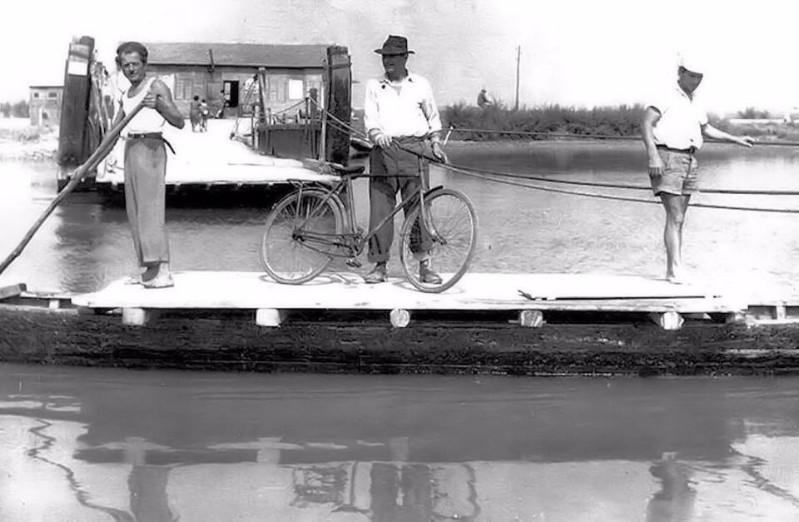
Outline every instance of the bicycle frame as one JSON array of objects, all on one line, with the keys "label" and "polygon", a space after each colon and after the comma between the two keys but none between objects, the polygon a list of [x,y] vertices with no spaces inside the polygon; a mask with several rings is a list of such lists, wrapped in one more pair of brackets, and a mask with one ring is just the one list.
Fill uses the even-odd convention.
[{"label": "bicycle frame", "polygon": [[[419,159],[419,175],[421,179],[421,185],[394,207],[390,213],[363,236],[357,225],[354,212],[355,204],[351,180],[370,176],[366,174],[342,174],[342,179],[337,182],[330,188],[320,189],[326,192],[324,197],[299,224],[295,222],[293,228],[293,235],[302,238],[306,247],[324,254],[344,258],[356,257],[362,252],[364,247],[373,236],[386,224],[393,221],[395,215],[408,204],[418,199],[422,210],[419,215],[422,227],[432,235],[437,236],[431,226],[424,203],[425,195],[431,192],[428,186],[428,180],[422,174],[422,160]],[[335,197],[338,201],[342,200],[341,194],[346,187],[346,199],[342,203],[342,211],[346,216],[346,229],[343,233],[326,234],[305,230],[304,226],[311,219],[316,217],[327,202]],[[306,242],[310,240],[323,245],[348,249],[346,254],[314,247]],[[302,201],[302,195],[305,185],[298,182],[298,208]]]}]

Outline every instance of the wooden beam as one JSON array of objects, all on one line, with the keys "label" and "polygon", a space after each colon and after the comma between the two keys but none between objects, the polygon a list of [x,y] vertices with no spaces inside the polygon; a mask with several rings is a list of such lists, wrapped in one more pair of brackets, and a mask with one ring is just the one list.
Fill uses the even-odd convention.
[{"label": "wooden beam", "polygon": [[69,47],[69,52],[65,67],[65,71],[61,113],[59,129],[59,142],[57,158],[59,165],[68,166],[82,164],[88,157],[90,152],[85,145],[86,128],[88,121],[91,81],[89,68],[94,52],[94,38],[84,36],[73,40]]},{"label": "wooden beam", "polygon": [[[325,109],[338,120],[346,124],[350,124],[351,114],[351,63],[347,47],[337,46],[331,46],[327,48],[326,91],[326,98]],[[324,142],[324,160],[348,166],[350,150],[350,131],[339,124],[325,125],[323,144]],[[327,119],[326,113],[323,118]]]},{"label": "wooden beam", "polygon": [[27,290],[26,284],[22,283],[10,285],[4,286],[0,286],[0,300],[18,296],[23,292]]}]

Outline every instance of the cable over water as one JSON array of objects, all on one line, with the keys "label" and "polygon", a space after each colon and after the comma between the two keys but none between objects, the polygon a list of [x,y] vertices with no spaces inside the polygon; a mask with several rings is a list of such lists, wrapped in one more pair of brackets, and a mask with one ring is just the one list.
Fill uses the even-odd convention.
[{"label": "cable over water", "polygon": [[[617,183],[602,183],[582,181],[554,179],[538,176],[487,170],[452,164],[444,164],[434,158],[421,155],[416,152],[399,146],[405,151],[424,158],[437,164],[451,171],[497,183],[516,186],[529,189],[571,195],[611,200],[656,204],[660,204],[660,200],[592,193],[574,190],[568,190],[529,184],[511,180],[520,179],[551,184],[586,186],[600,188],[612,188],[630,190],[652,190],[646,186]],[[793,209],[710,204],[711,203],[692,203],[691,207],[714,209],[776,213],[799,214],[799,209]],[[702,189],[701,193],[712,194],[741,195],[799,196],[799,191],[772,190],[726,189]],[[348,123],[341,120],[320,106],[321,110],[337,125],[364,139],[369,139],[366,134],[356,129]],[[610,136],[602,136],[602,140]],[[628,139],[624,137],[614,137]]]}]

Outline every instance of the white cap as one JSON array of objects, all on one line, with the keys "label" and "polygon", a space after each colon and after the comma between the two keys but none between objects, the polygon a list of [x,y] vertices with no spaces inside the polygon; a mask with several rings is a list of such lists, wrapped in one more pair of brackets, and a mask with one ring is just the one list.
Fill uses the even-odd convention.
[{"label": "white cap", "polygon": [[679,53],[679,66],[683,67],[691,72],[703,74],[707,72],[709,68],[707,61],[703,55],[695,51],[684,51]]}]

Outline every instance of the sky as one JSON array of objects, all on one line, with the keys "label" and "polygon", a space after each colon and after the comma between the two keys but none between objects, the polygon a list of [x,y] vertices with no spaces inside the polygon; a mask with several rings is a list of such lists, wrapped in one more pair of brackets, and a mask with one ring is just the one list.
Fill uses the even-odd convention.
[{"label": "sky", "polygon": [[799,21],[799,2],[784,0],[737,1],[689,0],[399,0],[132,0],[41,0],[5,2],[2,8],[0,102],[27,98],[29,85],[62,85],[68,45],[74,36],[94,36],[99,58],[110,67],[117,44],[125,40],[176,42],[318,43],[348,46],[353,62],[354,106],[361,107],[366,79],[381,74],[380,57],[373,52],[389,34],[406,35],[415,53],[408,62],[408,68],[431,79],[439,106],[460,102],[473,103],[480,88],[512,107],[516,100],[517,48],[521,51],[519,62],[519,104],[526,107],[554,104],[581,107],[644,103],[675,79],[678,52],[699,55],[708,66],[699,94],[708,110],[722,114],[750,107],[786,112],[799,106],[799,72],[795,31]]}]

